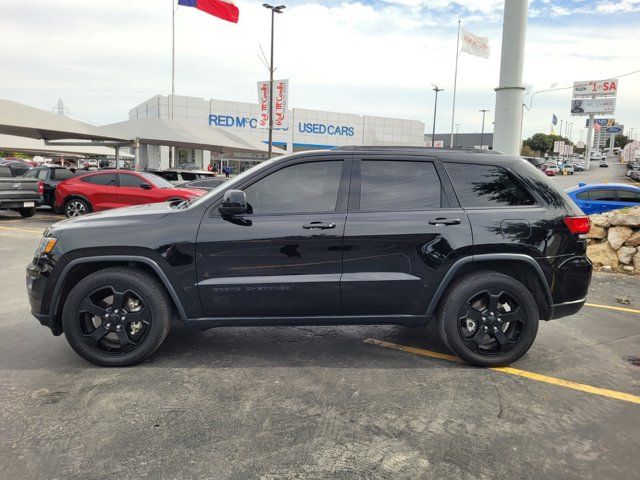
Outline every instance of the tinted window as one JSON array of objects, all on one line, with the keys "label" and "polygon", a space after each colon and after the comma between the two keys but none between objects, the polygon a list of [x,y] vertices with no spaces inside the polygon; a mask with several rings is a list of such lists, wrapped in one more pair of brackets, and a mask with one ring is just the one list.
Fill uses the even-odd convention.
[{"label": "tinted window", "polygon": [[12,172],[10,168],[5,166],[0,166],[0,177],[11,177],[13,176]]},{"label": "tinted window", "polygon": [[314,162],[294,165],[280,170],[262,179],[245,189],[247,200],[254,214],[258,214],[331,212],[335,210],[339,187],[342,168],[342,161],[328,161],[324,162]]},{"label": "tinted window", "polygon": [[163,178],[168,181],[176,181],[178,180],[178,176],[177,172],[170,172],[164,171],[166,172],[154,172],[154,174],[159,176]]},{"label": "tinted window", "polygon": [[598,190],[591,190],[587,193],[589,193],[589,199],[593,201],[617,201],[617,196],[615,190],[610,190],[600,189]]},{"label": "tinted window", "polygon": [[46,180],[47,178],[47,171],[44,169],[42,169],[37,172],[37,178],[41,180]]},{"label": "tinted window", "polygon": [[128,174],[120,174],[120,187],[129,187],[140,188],[140,185],[147,182],[134,175]]},{"label": "tinted window", "polygon": [[195,180],[200,177],[197,174],[189,172],[182,172],[181,175],[182,179],[186,181],[190,181]]},{"label": "tinted window", "polygon": [[71,170],[65,169],[53,169],[52,172],[52,178],[56,179],[57,180],[65,180],[74,176],[74,174]]},{"label": "tinted window", "polygon": [[528,193],[507,170],[494,166],[470,164],[447,163],[446,167],[462,207],[491,207],[524,206],[536,204]]},{"label": "tinted window", "polygon": [[640,193],[628,190],[618,190],[618,193],[619,201],[636,203],[640,203]]},{"label": "tinted window", "polygon": [[586,192],[581,192],[576,195],[577,198],[581,200],[589,200],[589,193],[588,191]]},{"label": "tinted window", "polygon": [[31,178],[36,177],[36,176],[41,170],[32,169],[24,174],[24,177],[29,178]]},{"label": "tinted window", "polygon": [[116,178],[115,174],[99,174],[97,175],[93,175],[82,178],[82,181],[88,183],[99,185],[110,186],[116,186]]},{"label": "tinted window", "polygon": [[364,211],[381,211],[410,210],[440,208],[441,204],[441,184],[433,163],[429,162],[394,161],[370,161],[364,160],[361,164],[361,192],[360,209]]}]

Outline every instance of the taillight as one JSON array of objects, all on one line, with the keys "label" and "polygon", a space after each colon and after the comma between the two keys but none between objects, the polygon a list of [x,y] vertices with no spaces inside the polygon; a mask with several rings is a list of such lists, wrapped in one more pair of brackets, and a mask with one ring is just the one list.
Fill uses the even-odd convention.
[{"label": "taillight", "polygon": [[577,216],[575,217],[565,217],[564,221],[566,225],[572,234],[587,234],[590,229],[590,220],[588,216]]},{"label": "taillight", "polygon": [[39,194],[43,194],[44,192],[44,183],[41,181],[39,181],[38,184],[38,192]]}]

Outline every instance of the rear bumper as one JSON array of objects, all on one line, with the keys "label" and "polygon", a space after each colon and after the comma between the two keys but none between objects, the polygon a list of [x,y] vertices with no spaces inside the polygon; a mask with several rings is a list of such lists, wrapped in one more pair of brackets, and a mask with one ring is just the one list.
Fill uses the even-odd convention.
[{"label": "rear bumper", "polygon": [[34,207],[24,207],[25,202],[29,202],[33,203],[35,208],[42,205],[42,197],[35,199],[28,199],[14,200],[16,199],[8,200],[0,200],[0,209],[7,209],[30,208]]},{"label": "rear bumper", "polygon": [[586,301],[586,297],[578,300],[567,302],[555,304],[552,305],[552,315],[550,320],[553,320],[568,316],[573,315],[579,312],[582,308]]}]

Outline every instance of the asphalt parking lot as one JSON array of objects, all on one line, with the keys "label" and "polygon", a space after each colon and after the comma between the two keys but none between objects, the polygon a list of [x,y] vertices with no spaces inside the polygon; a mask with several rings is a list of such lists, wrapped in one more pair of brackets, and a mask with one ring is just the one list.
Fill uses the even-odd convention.
[{"label": "asphalt parking lot", "polygon": [[444,479],[512,478],[527,479],[637,478],[640,467],[640,369],[631,359],[640,355],[640,278],[596,273],[586,308],[573,317],[542,324],[537,339],[529,353],[509,369],[482,370],[458,363],[439,341],[435,328],[415,329],[391,326],[254,328],[224,328],[205,332],[173,331],[158,352],[145,364],[125,369],[98,368],[78,357],[61,337],[54,337],[29,314],[24,285],[24,270],[46,225],[60,218],[43,211],[30,219],[0,211],[0,253],[3,263],[0,287],[2,306],[0,344],[0,477],[10,479],[204,478],[215,479]]}]

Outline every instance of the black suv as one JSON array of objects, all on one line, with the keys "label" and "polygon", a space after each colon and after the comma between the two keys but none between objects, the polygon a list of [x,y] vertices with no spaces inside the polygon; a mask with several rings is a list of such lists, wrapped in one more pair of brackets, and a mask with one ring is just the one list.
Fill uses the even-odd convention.
[{"label": "black suv", "polygon": [[417,327],[436,320],[445,344],[468,363],[481,366],[500,366],[515,361],[529,349],[537,333],[539,319],[549,320],[577,313],[584,303],[591,277],[591,264],[585,254],[589,219],[538,170],[522,158],[486,153],[408,148],[361,147],[295,154],[267,161],[241,174],[193,202],[156,204],[113,210],[55,224],[48,229],[27,271],[27,287],[33,315],[57,335],[64,332],[70,345],[84,358],[105,366],[128,366],[149,357],[166,338],[173,318],[197,330],[221,326],[280,325],[397,324]]}]

